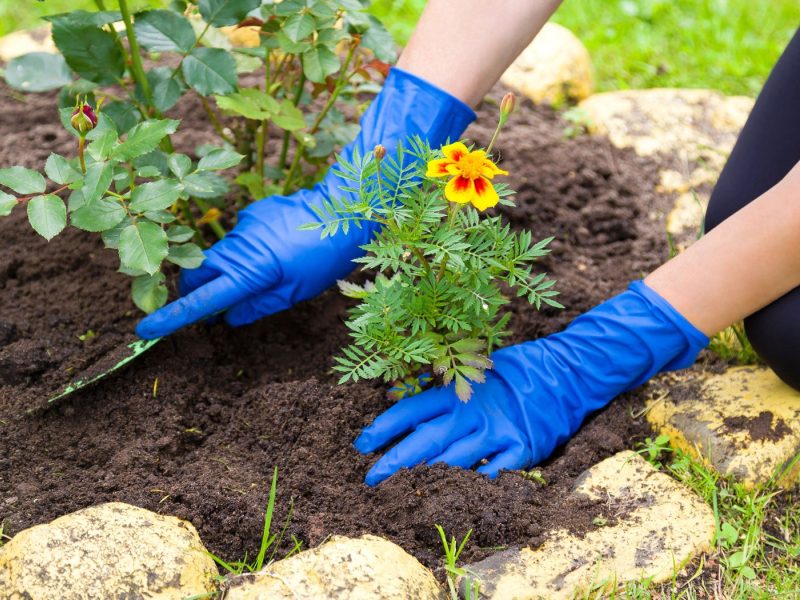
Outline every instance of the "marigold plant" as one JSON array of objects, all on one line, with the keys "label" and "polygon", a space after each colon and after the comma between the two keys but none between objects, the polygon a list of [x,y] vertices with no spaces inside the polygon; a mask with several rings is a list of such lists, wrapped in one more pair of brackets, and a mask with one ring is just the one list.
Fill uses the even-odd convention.
[{"label": "marigold plant", "polygon": [[417,391],[429,381],[424,377],[416,382],[410,376],[431,373],[435,383],[455,384],[456,393],[464,402],[471,396],[471,382],[483,382],[485,370],[492,367],[490,354],[506,334],[511,314],[503,310],[511,295],[523,296],[538,309],[544,304],[559,308],[553,280],[533,270],[534,261],[548,253],[549,238],[535,242],[530,231],[514,231],[499,215],[483,212],[496,204],[513,206],[512,192],[505,183],[495,183],[494,176],[507,174],[494,163],[488,150],[471,149],[462,141],[433,150],[422,139],[414,138],[390,156],[379,147],[375,154],[355,157],[351,162],[340,160],[337,168],[346,184],[347,197],[328,202],[318,213],[319,222],[306,225],[305,229],[321,229],[321,236],[344,234],[352,227],[377,227],[377,232],[357,262],[375,277],[363,286],[343,280],[339,287],[345,295],[361,301],[351,309],[347,323],[353,342],[336,358],[334,369],[341,373],[340,383],[376,378],[396,382],[391,391],[396,398]]}]

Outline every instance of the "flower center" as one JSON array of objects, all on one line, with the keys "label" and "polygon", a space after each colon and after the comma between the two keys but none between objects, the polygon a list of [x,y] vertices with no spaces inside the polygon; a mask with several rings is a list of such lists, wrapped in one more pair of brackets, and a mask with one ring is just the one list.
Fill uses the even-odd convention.
[{"label": "flower center", "polygon": [[457,164],[462,176],[473,180],[480,177],[483,165],[483,161],[482,157],[471,154],[464,154],[459,160]]}]

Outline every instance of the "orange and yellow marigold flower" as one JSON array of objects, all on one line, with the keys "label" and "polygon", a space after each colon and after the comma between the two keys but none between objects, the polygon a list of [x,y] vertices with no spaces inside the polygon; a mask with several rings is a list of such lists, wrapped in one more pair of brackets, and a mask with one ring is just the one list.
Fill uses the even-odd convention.
[{"label": "orange and yellow marigold flower", "polygon": [[463,143],[458,142],[442,147],[444,158],[428,161],[426,177],[452,177],[445,187],[445,196],[447,200],[461,204],[471,203],[478,209],[482,211],[494,206],[499,202],[499,197],[491,181],[495,175],[508,175],[508,172],[500,169],[488,158],[485,151],[481,150],[470,151]]}]

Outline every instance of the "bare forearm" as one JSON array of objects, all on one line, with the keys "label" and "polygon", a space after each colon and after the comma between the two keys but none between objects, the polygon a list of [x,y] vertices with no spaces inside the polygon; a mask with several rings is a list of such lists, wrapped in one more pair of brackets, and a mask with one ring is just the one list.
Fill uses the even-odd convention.
[{"label": "bare forearm", "polygon": [[782,181],[726,220],[683,253],[668,262],[647,277],[645,282],[666,299],[697,328],[710,335],[764,307],[800,284],[800,162]]},{"label": "bare forearm", "polygon": [[398,66],[423,78],[473,106],[478,103],[516,57],[531,41],[560,4],[560,0],[430,0],[427,5],[408,44],[398,62]]}]

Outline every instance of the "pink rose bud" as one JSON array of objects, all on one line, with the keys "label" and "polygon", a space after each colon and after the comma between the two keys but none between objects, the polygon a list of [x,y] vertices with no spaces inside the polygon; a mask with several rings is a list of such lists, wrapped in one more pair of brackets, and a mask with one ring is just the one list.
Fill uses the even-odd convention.
[{"label": "pink rose bud", "polygon": [[374,154],[376,161],[380,161],[385,157],[386,153],[386,148],[379,144],[374,147]]},{"label": "pink rose bud", "polygon": [[79,133],[84,134],[96,127],[98,120],[94,111],[90,105],[86,103],[81,103],[75,110],[72,115],[70,122],[71,124]]},{"label": "pink rose bud", "polygon": [[502,116],[506,117],[513,113],[516,107],[516,98],[514,94],[509,92],[503,96],[500,106],[500,111]]}]

